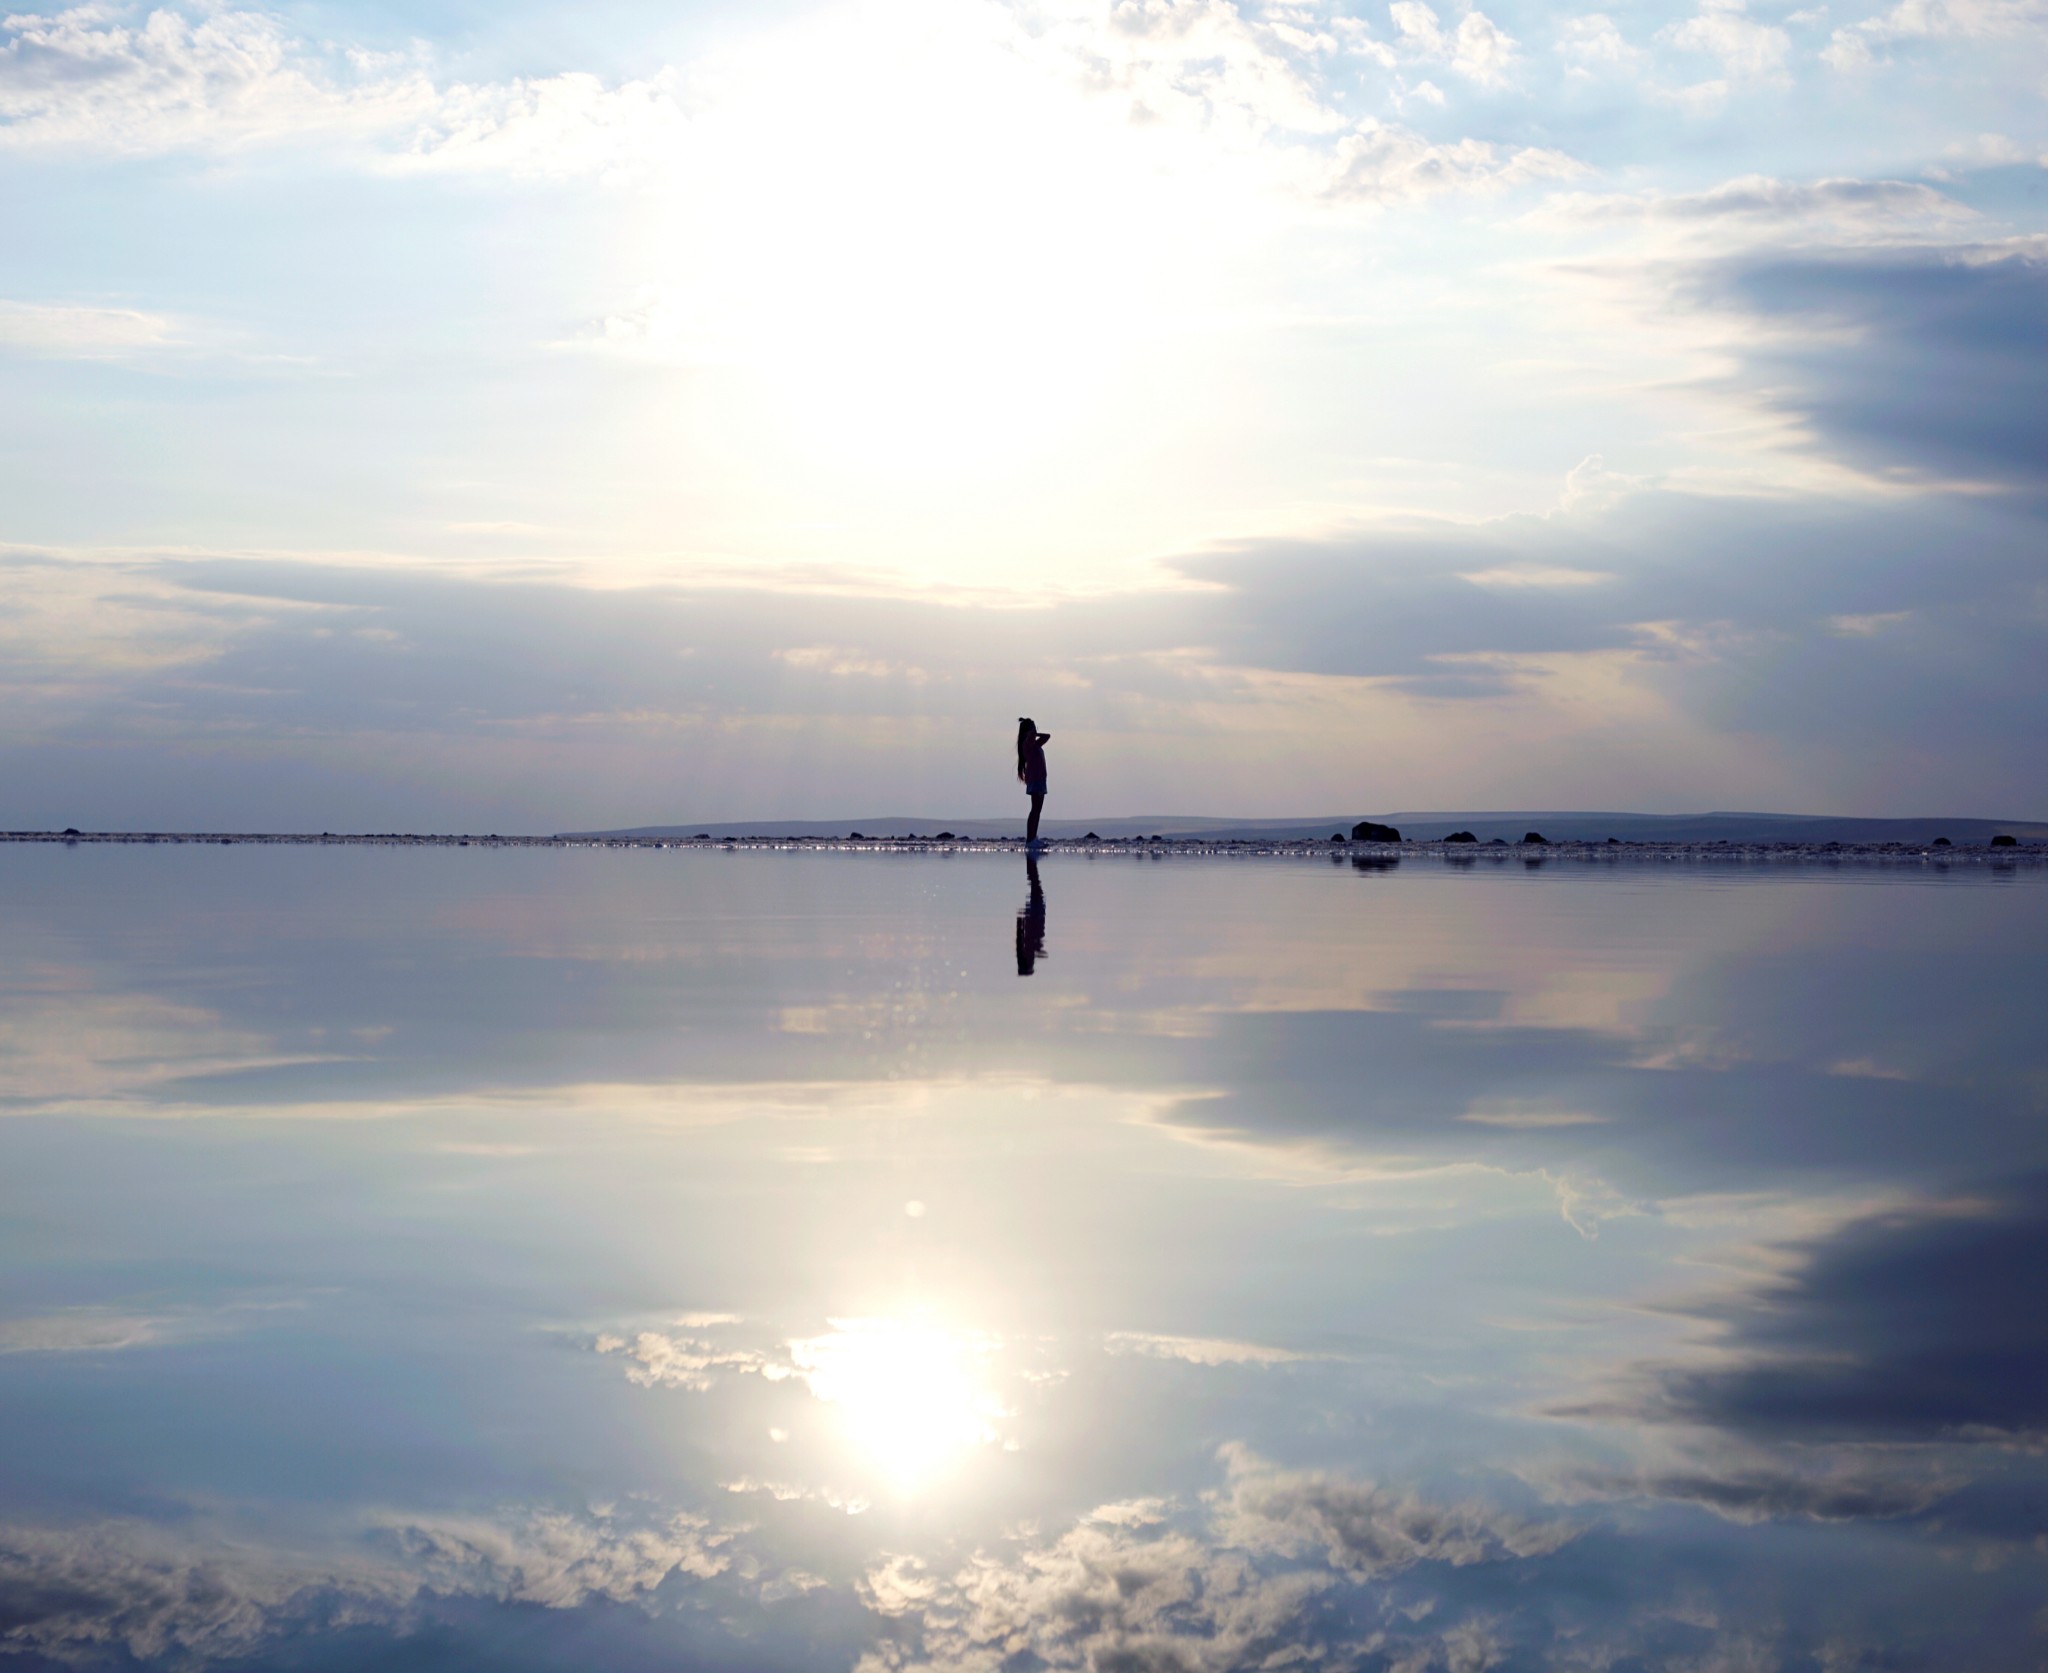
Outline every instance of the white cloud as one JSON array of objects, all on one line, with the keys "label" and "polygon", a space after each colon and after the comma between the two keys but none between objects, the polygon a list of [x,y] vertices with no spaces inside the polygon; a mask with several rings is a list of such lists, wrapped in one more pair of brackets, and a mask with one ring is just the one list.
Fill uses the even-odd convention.
[{"label": "white cloud", "polygon": [[1454,36],[1454,45],[1451,61],[1453,68],[1482,85],[1495,87],[1505,81],[1508,67],[1517,56],[1515,41],[1482,13],[1475,10],[1467,13],[1460,21]]},{"label": "white cloud", "polygon": [[1243,1365],[1274,1365],[1294,1362],[1313,1357],[1284,1349],[1220,1339],[1196,1338],[1137,1332],[1111,1332],[1104,1341],[1112,1353],[1132,1353],[1204,1366]]},{"label": "white cloud", "polygon": [[80,1308],[52,1314],[0,1321],[0,1353],[56,1353],[105,1352],[161,1343],[165,1338],[166,1328],[176,1322],[162,1316],[118,1313],[101,1309]]},{"label": "white cloud", "polygon": [[1982,133],[1969,140],[1952,144],[1946,148],[1945,155],[1963,164],[1983,166],[2005,166],[2035,160],[2027,150],[2009,137],[1998,133]]},{"label": "white cloud", "polygon": [[1876,59],[1876,48],[1901,41],[2016,39],[2036,34],[2048,21],[2048,0],[1904,0],[1877,16],[1837,30],[1821,56],[1837,70],[1866,67]]},{"label": "white cloud", "polygon": [[480,86],[454,86],[441,91],[421,121],[411,131],[406,151],[385,160],[386,168],[413,171],[480,171],[535,178],[603,175],[666,167],[688,155],[689,130],[674,72],[612,86],[587,73],[573,72],[544,78]]},{"label": "white cloud", "polygon": [[1548,198],[1529,218],[1534,221],[1588,225],[1637,225],[1670,237],[1724,244],[1768,241],[1774,245],[1890,241],[1915,236],[1944,237],[1977,218],[1975,211],[1925,182],[1844,177],[1792,181],[1750,174],[1695,193],[1561,193]]},{"label": "white cloud", "polygon": [[1586,456],[1566,474],[1564,486],[1559,498],[1559,510],[1593,515],[1617,505],[1631,493],[1644,486],[1643,478],[1610,469],[1603,454],[1594,453]]},{"label": "white cloud", "polygon": [[82,5],[47,14],[17,14],[0,20],[0,149],[137,157],[181,151],[220,153],[291,143],[342,143],[391,168],[478,168],[536,176],[601,172],[672,147],[683,120],[670,83],[661,78],[609,87],[590,75],[570,74],[498,84],[437,86],[423,59],[343,50],[301,42],[269,13],[220,7],[182,11],[166,6],[143,13],[133,6]]},{"label": "white cloud", "polygon": [[1227,0],[1115,0],[1107,7],[1084,0],[1049,0],[1016,8],[1025,34],[1019,48],[1058,65],[1087,89],[1124,98],[1139,121],[1170,121],[1252,135],[1278,129],[1302,134],[1329,130],[1343,123],[1317,86],[1317,69],[1340,51],[1340,30],[1321,8],[1243,9]]},{"label": "white cloud", "polygon": [[119,360],[182,347],[191,341],[190,328],[166,315],[132,308],[0,300],[0,346],[48,358],[92,360]]},{"label": "white cloud", "polygon": [[314,133],[386,131],[425,115],[434,101],[431,86],[417,67],[319,58],[291,39],[276,20],[261,13],[223,9],[188,16],[167,7],[141,15],[133,8],[84,5],[49,14],[17,14],[0,21],[0,145],[18,149],[72,148],[102,153],[143,155],[189,146],[220,149]]},{"label": "white cloud", "polygon": [[863,1495],[845,1493],[828,1486],[800,1484],[781,1480],[743,1476],[721,1483],[723,1490],[731,1494],[764,1496],[780,1503],[817,1501],[851,1516],[864,1515],[871,1507],[871,1501]]},{"label": "white cloud", "polygon": [[1412,52],[1433,56],[1446,56],[1450,48],[1435,11],[1421,0],[1394,0],[1388,10],[1402,45]]},{"label": "white cloud", "polygon": [[1555,565],[1513,564],[1460,573],[1459,578],[1475,586],[1514,589],[1545,589],[1586,587],[1614,579],[1610,573]]},{"label": "white cloud", "polygon": [[1717,58],[1731,83],[1780,80],[1790,51],[1790,37],[1783,28],[1759,23],[1747,15],[1743,0],[1709,0],[1695,16],[1662,32],[1662,37],[1676,46]]},{"label": "white cloud", "polygon": [[854,648],[826,646],[780,648],[772,654],[792,667],[840,677],[859,677],[885,679],[901,679],[913,684],[924,684],[931,678],[927,670],[917,665],[872,658]]},{"label": "white cloud", "polygon": [[1504,82],[1507,70],[1517,56],[1515,40],[1479,10],[1468,10],[1453,29],[1446,30],[1436,12],[1421,0],[1395,0],[1388,10],[1397,33],[1397,43],[1403,55],[1442,61],[1481,86],[1497,86]]},{"label": "white cloud", "polygon": [[598,1336],[594,1345],[599,1354],[622,1354],[630,1363],[626,1374],[629,1381],[644,1387],[674,1387],[696,1392],[708,1392],[721,1373],[735,1374],[764,1373],[776,1377],[790,1375],[787,1362],[773,1361],[762,1352],[742,1347],[721,1347],[703,1336],[642,1331],[630,1338],[610,1333]]},{"label": "white cloud", "polygon": [[1150,1496],[1098,1505],[1084,1520],[1110,1526],[1133,1528],[1158,1526],[1167,1521],[1173,1508],[1170,1500]]},{"label": "white cloud", "polygon": [[1333,199],[1386,206],[1417,201],[1445,193],[1477,193],[1501,190],[1543,179],[1564,178],[1582,172],[1582,165],[1559,151],[1530,147],[1507,149],[1472,138],[1434,143],[1411,129],[1369,119],[1337,144],[1334,169],[1325,194]]},{"label": "white cloud", "polygon": [[[1830,631],[1846,637],[1870,637],[1900,626],[1913,619],[1913,612],[1909,611],[1884,612],[1837,615],[1827,618],[1826,624]],[[1839,1066],[1834,1072],[1851,1072]]]},{"label": "white cloud", "polygon": [[1022,1549],[1006,1559],[987,1552],[951,1576],[936,1574],[914,1559],[898,1558],[874,1568],[862,1585],[868,1608],[897,1624],[897,1632],[862,1659],[856,1673],[878,1673],[884,1668],[988,1669],[1026,1658],[1049,1668],[1159,1667],[1187,1673],[1217,1673],[1296,1660],[1317,1641],[1310,1601],[1331,1584],[1331,1576],[1310,1572],[1263,1575],[1241,1552],[1223,1551],[1185,1533],[1117,1526],[1089,1518],[1050,1543]]},{"label": "white cloud", "polygon": [[616,1525],[610,1520],[543,1511],[496,1517],[393,1518],[385,1524],[415,1573],[436,1589],[558,1608],[572,1608],[594,1598],[627,1603],[652,1591],[675,1571],[701,1580],[714,1578],[731,1567],[730,1534],[713,1529],[705,1519],[684,1513],[650,1526]]},{"label": "white cloud", "polygon": [[140,1660],[169,1656],[198,1660],[245,1655],[312,1594],[333,1586],[347,1590],[363,1614],[391,1613],[415,1588],[385,1564],[358,1560],[344,1565],[311,1562],[261,1547],[177,1534],[137,1521],[115,1521],[71,1529],[0,1528],[0,1586],[9,1598],[7,1648],[66,1659],[117,1648]]},{"label": "white cloud", "polygon": [[0,1013],[0,1063],[7,1070],[0,1110],[42,1111],[53,1105],[121,1101],[152,1093],[170,1093],[181,1079],[316,1061],[316,1057],[279,1051],[275,1042],[248,1029],[229,1027],[212,1011],[147,995],[83,991],[74,972],[28,967],[17,972],[15,990]]},{"label": "white cloud", "polygon": [[1611,18],[1602,12],[1567,18],[1560,27],[1557,51],[1583,73],[1593,66],[1623,67],[1640,61],[1645,55],[1627,41]]},{"label": "white cloud", "polygon": [[1222,1451],[1230,1476],[1230,1494],[1219,1524],[1224,1539],[1245,1549],[1292,1557],[1319,1551],[1332,1569],[1354,1578],[1371,1578],[1427,1562],[1459,1567],[1550,1554],[1577,1538],[1577,1528],[1554,1520],[1530,1520],[1479,1503],[1437,1504],[1365,1481],[1318,1472],[1284,1471],[1233,1443]]},{"label": "white cloud", "polygon": [[117,1649],[139,1660],[209,1661],[247,1655],[287,1631],[328,1624],[398,1626],[424,1591],[564,1609],[591,1601],[642,1602],[673,1573],[704,1583],[732,1573],[734,1535],[690,1514],[639,1522],[608,1515],[512,1509],[488,1517],[384,1516],[371,1524],[386,1550],[294,1551],[187,1523],[172,1529],[129,1518],[67,1528],[0,1527],[0,1591],[8,1598],[7,1648],[68,1661]]},{"label": "white cloud", "polygon": [[1205,1673],[1306,1663],[1345,1666],[1369,1651],[1381,1666],[1484,1668],[1487,1659],[1461,1659],[1485,1629],[1470,1619],[1347,1640],[1341,1609],[1322,1605],[1339,1591],[1428,1563],[1454,1567],[1538,1557],[1558,1549],[1576,1535],[1571,1523],[1531,1521],[1476,1505],[1440,1506],[1348,1478],[1278,1470],[1238,1446],[1223,1449],[1229,1479],[1192,1526],[1174,1524],[1171,1506],[1155,1500],[1103,1505],[1054,1538],[1024,1536],[1006,1551],[983,1550],[950,1576],[902,1555],[875,1564],[861,1584],[863,1600],[891,1629],[860,1665],[861,1673],[897,1668],[986,1669],[1028,1659],[1051,1669],[1138,1667]]},{"label": "white cloud", "polygon": [[241,1301],[209,1307],[190,1307],[144,1313],[102,1306],[82,1306],[0,1321],[0,1353],[100,1353],[205,1340],[241,1328],[264,1314],[297,1308],[297,1301]]}]

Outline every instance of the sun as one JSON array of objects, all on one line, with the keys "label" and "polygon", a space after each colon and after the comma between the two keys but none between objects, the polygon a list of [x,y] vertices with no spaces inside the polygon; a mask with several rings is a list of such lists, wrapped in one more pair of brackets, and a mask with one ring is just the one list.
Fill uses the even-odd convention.
[{"label": "sun", "polygon": [[993,1349],[990,1341],[923,1321],[875,1318],[833,1320],[827,1333],[790,1343],[793,1363],[814,1397],[833,1409],[843,1443],[900,1495],[908,1496],[929,1490],[982,1449],[999,1444],[1004,1409],[986,1383],[986,1363]]}]

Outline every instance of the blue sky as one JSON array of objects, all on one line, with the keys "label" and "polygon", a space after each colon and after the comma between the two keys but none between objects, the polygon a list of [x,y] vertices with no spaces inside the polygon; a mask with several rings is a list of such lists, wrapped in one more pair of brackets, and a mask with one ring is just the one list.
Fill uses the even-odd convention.
[{"label": "blue sky", "polygon": [[944,5],[76,7],[10,15],[0,32],[0,632],[6,825],[556,828],[720,817],[999,812],[1011,806],[1005,733],[1027,711],[1054,733],[1055,795],[1067,813],[1546,805],[2048,816],[2041,702],[2048,7],[2035,0],[1910,0],[1886,6],[1552,6],[952,2]]}]

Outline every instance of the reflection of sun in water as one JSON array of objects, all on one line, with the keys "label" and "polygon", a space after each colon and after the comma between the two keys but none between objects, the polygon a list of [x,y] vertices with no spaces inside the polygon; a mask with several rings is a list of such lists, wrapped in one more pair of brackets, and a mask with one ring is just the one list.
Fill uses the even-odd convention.
[{"label": "reflection of sun in water", "polygon": [[792,1360],[815,1398],[835,1408],[843,1439],[903,1494],[918,1492],[959,1467],[974,1450],[998,1442],[997,1422],[1007,1413],[985,1383],[985,1364],[994,1344],[988,1338],[951,1331],[929,1323],[887,1318],[833,1320],[827,1334],[790,1343]]}]

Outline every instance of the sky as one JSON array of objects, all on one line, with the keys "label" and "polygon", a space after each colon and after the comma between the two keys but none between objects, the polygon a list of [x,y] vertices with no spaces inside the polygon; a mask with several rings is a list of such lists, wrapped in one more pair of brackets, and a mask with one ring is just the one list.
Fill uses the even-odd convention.
[{"label": "sky", "polygon": [[2048,817],[2048,709],[2034,675],[2048,640],[2048,3],[2038,0],[1694,6],[1063,0],[551,6],[391,0],[261,7],[79,5],[0,18],[0,828],[548,830],[723,819],[1022,812],[1008,750],[1017,715],[1048,729],[1055,812],[1265,815],[1521,806]]}]

